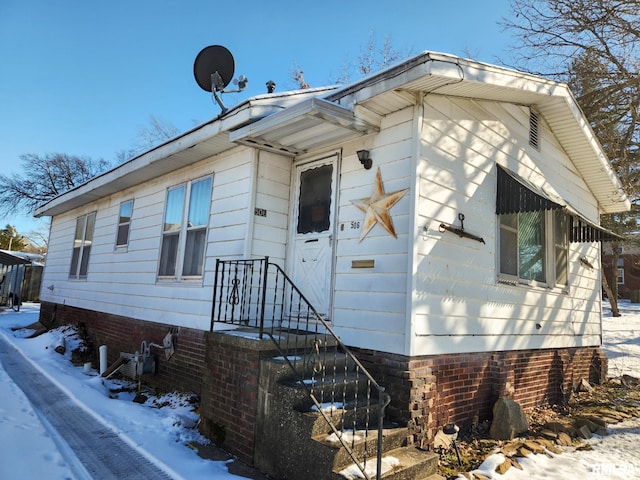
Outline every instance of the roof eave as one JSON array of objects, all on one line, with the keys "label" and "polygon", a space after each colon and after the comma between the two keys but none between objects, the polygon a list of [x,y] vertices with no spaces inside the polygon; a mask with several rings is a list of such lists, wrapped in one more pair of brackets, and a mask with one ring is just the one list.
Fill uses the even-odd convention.
[{"label": "roof eave", "polygon": [[34,213],[34,217],[51,216],[56,215],[142,183],[150,178],[171,172],[238,146],[238,144],[229,141],[229,132],[242,126],[271,115],[306,98],[324,94],[336,87],[323,88],[293,91],[280,94],[262,95],[251,98],[217,117],[153,148],[102,174],[54,198],[36,209]]},{"label": "roof eave", "polygon": [[[415,93],[430,93],[512,103],[536,107],[554,132],[562,130],[558,138],[593,194],[603,214],[628,210],[631,204],[575,99],[565,84],[509,69],[433,52],[424,53],[346,87],[296,91],[274,96],[255,97],[213,120],[145,153],[114,169],[52,200],[36,210],[35,216],[55,215],[143,182],[148,178],[173,171],[242,144],[293,156],[319,148],[325,148],[356,137],[378,131],[381,113],[368,108],[385,95],[391,95],[405,106],[416,101]],[[572,147],[577,138],[579,148]]]},{"label": "roof eave", "polygon": [[[595,198],[602,213],[617,213],[631,209],[631,201],[624,192],[622,185],[571,91],[566,84],[510,69],[434,52],[425,52],[382,73],[367,77],[356,83],[329,93],[325,98],[349,108],[368,107],[384,95],[392,95],[397,99],[408,102],[409,93],[435,94],[474,99],[506,102],[533,107],[543,116],[582,176]],[[572,145],[577,138],[589,149],[575,149]],[[373,107],[370,111],[382,114]]]}]

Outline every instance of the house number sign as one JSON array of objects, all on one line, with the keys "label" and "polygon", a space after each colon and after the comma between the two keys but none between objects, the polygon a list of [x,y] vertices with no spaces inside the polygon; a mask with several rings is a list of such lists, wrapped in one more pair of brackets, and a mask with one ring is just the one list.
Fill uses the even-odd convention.
[{"label": "house number sign", "polygon": [[342,223],[340,226],[340,230],[343,231],[345,230],[345,225],[346,225],[348,229],[355,230],[359,230],[361,227],[361,222],[359,221],[349,221],[351,222]]}]

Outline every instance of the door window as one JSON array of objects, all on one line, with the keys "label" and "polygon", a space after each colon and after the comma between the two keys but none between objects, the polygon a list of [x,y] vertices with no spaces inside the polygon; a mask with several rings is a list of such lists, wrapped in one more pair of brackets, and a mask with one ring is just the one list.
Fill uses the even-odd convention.
[{"label": "door window", "polygon": [[333,165],[324,165],[319,167],[304,171],[300,175],[300,186],[299,205],[297,227],[297,233],[302,234],[327,231],[330,227],[330,211],[332,191],[332,181]]}]

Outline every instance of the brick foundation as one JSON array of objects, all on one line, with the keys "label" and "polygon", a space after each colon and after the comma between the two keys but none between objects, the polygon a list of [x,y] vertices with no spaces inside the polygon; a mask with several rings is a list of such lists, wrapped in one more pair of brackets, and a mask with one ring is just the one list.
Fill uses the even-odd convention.
[{"label": "brick foundation", "polygon": [[175,352],[170,360],[165,360],[162,350],[157,352],[157,374],[143,376],[144,383],[166,391],[175,390],[195,392],[200,396],[201,432],[216,443],[249,465],[253,464],[253,452],[255,441],[259,368],[260,359],[265,356],[275,356],[277,352],[270,340],[246,339],[217,333],[172,326],[57,304],[42,302],[39,321],[51,328],[65,324],[73,324],[83,327],[93,345],[92,361],[98,365],[98,347],[106,344],[108,348],[108,363],[113,364],[122,352],[133,352],[140,349],[140,343],[145,340],[161,344],[164,336],[170,331],[176,334],[174,342]]},{"label": "brick foundation", "polygon": [[142,340],[159,344],[170,330],[174,335],[175,354],[167,361],[162,350],[151,349],[156,358],[156,375],[146,375],[145,381],[154,387],[164,391],[178,390],[200,394],[201,390],[205,356],[204,341],[204,331],[151,322],[145,322],[121,316],[47,302],[41,302],[40,321],[49,328],[65,324],[75,324],[85,329],[92,344],[93,351],[90,359],[97,368],[99,364],[98,351],[100,345],[107,345],[108,361],[109,366],[116,361],[122,352],[132,353],[140,350]]},{"label": "brick foundation", "polygon": [[[500,396],[507,396],[520,403],[525,409],[540,405],[557,403],[567,400],[579,380],[584,377],[593,383],[601,383],[606,378],[607,359],[599,347],[532,350],[411,357],[361,349],[352,349],[379,384],[385,387],[392,399],[387,411],[388,417],[408,426],[408,441],[424,448],[429,446],[438,428],[448,423],[456,423],[462,426],[491,418],[493,404]],[[169,361],[165,360],[162,351],[158,351],[157,374],[144,376],[146,382],[159,389],[191,391],[201,395],[201,432],[248,464],[253,464],[256,419],[259,414],[257,401],[261,359],[274,353],[271,342],[244,339],[230,335],[171,326],[44,302],[41,306],[40,322],[50,327],[63,324],[77,324],[84,327],[95,347],[107,344],[110,364],[116,360],[120,352],[135,352],[143,340],[159,343],[169,330],[175,334],[175,353]]]},{"label": "brick foundation", "polygon": [[393,399],[387,410],[390,417],[409,426],[409,440],[424,448],[429,445],[437,429],[448,423],[455,423],[463,426],[492,418],[492,406],[499,397],[506,396],[520,403],[525,409],[546,404],[555,404],[567,400],[582,377],[593,383],[601,383],[606,378],[607,358],[598,346],[579,348],[534,350],[430,356],[410,358],[366,350],[357,350],[359,358],[381,385],[385,386]]}]

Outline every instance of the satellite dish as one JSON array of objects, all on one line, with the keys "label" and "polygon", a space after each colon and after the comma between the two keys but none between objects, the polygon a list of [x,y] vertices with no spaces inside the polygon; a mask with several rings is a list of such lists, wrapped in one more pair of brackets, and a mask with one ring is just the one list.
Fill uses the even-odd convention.
[{"label": "satellite dish", "polygon": [[203,90],[211,92],[221,91],[232,81],[235,68],[235,61],[230,51],[225,47],[218,45],[214,45],[206,47],[200,51],[195,60],[194,65],[194,75],[197,83]]}]

